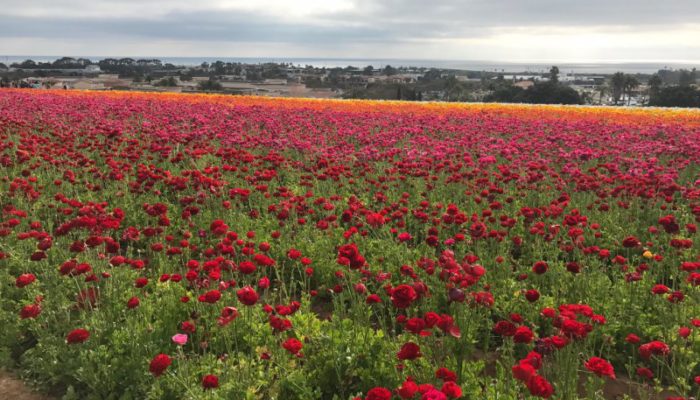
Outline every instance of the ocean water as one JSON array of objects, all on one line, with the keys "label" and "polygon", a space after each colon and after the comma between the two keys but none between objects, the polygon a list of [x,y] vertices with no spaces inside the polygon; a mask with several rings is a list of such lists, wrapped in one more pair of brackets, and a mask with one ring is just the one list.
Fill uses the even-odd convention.
[{"label": "ocean water", "polygon": [[[345,58],[296,58],[274,57],[257,58],[243,57],[182,57],[130,56],[135,59],[158,59],[165,63],[171,63],[175,65],[194,66],[206,62],[211,63],[217,61],[246,63],[253,64],[270,62],[285,63],[290,63],[296,66],[309,66],[330,68],[351,66],[362,68],[370,65],[376,68],[382,68],[388,65],[396,67],[403,66],[465,70],[509,73],[520,72],[547,72],[552,65],[557,65],[562,73],[610,74],[619,71],[634,73],[650,74],[656,72],[660,69],[674,69],[700,67],[700,61],[696,64],[649,62],[607,62],[585,63],[541,62],[507,62],[468,60],[393,59]],[[0,55],[0,62],[9,64],[30,59],[41,62],[52,62],[62,56],[34,56]],[[106,58],[120,58],[124,56],[71,56],[75,58],[83,57],[95,61]]]}]

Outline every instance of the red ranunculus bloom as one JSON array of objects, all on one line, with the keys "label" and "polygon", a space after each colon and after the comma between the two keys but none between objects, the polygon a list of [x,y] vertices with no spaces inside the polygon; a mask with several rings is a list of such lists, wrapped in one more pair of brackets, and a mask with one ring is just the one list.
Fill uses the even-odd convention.
[{"label": "red ranunculus bloom", "polygon": [[644,359],[649,359],[652,355],[663,356],[670,354],[670,349],[668,345],[663,342],[659,341],[653,341],[648,343],[644,344],[639,347],[639,352],[640,356]]},{"label": "red ranunculus bloom", "polygon": [[516,330],[513,337],[515,343],[530,343],[533,339],[534,335],[530,328],[526,326],[521,326],[516,329]]},{"label": "red ranunculus bloom", "polygon": [[218,290],[211,290],[200,296],[199,299],[200,302],[205,302],[211,304],[218,302],[221,297],[221,292]]},{"label": "red ranunculus bloom", "polygon": [[210,375],[205,375],[202,379],[202,386],[205,390],[218,388],[219,384],[218,377],[215,375],[208,374]]},{"label": "red ranunculus bloom", "polygon": [[612,379],[616,379],[616,378],[613,366],[607,361],[601,358],[597,357],[592,357],[584,363],[584,366],[590,371],[594,373],[600,377],[606,376]]},{"label": "red ranunculus bloom", "polygon": [[41,312],[41,308],[39,305],[35,304],[31,304],[25,306],[21,309],[20,314],[21,319],[27,319],[36,318]]},{"label": "red ranunculus bloom", "polygon": [[83,329],[75,329],[68,334],[66,338],[68,344],[78,344],[87,341],[90,336],[90,334],[87,330]]},{"label": "red ranunculus bloom", "polygon": [[402,284],[393,289],[391,293],[391,300],[395,307],[400,308],[406,308],[410,306],[417,298],[417,294],[415,290],[412,286],[408,285]]},{"label": "red ranunculus bloom", "polygon": [[35,274],[27,273],[23,274],[16,278],[15,284],[17,288],[22,288],[30,284],[36,280]]},{"label": "red ranunculus bloom", "polygon": [[151,361],[149,366],[149,370],[156,378],[163,374],[168,367],[172,364],[171,358],[167,355],[162,353],[155,356]]},{"label": "red ranunculus bloom", "polygon": [[396,390],[397,394],[403,399],[412,399],[418,391],[419,389],[417,384],[409,378],[403,382],[402,386]]},{"label": "red ranunculus bloom", "polygon": [[420,347],[416,344],[412,342],[406,342],[401,348],[397,354],[397,358],[400,360],[413,360],[418,358],[422,356],[420,351]]},{"label": "red ranunculus bloom", "polygon": [[512,367],[512,374],[514,378],[523,382],[527,382],[531,377],[537,373],[536,369],[530,364],[521,360],[518,364]]},{"label": "red ranunculus bloom", "polygon": [[376,387],[369,390],[364,400],[390,400],[392,396],[391,391],[385,388],[381,387]]},{"label": "red ranunculus bloom", "polygon": [[140,303],[140,301],[138,297],[131,297],[127,302],[127,307],[128,309],[132,309],[138,307]]},{"label": "red ranunculus bloom", "polygon": [[550,382],[543,377],[539,375],[534,375],[529,378],[526,384],[532,396],[536,396],[547,399],[553,395],[554,389]]},{"label": "red ranunculus bloom", "polygon": [[294,338],[289,338],[282,343],[282,347],[290,353],[295,355],[299,353],[300,352],[303,346],[302,342]]},{"label": "red ranunculus bloom", "polygon": [[532,271],[537,274],[543,274],[547,272],[548,268],[548,264],[544,261],[538,261],[532,266]]},{"label": "red ranunculus bloom", "polygon": [[236,294],[239,301],[245,305],[251,306],[257,303],[259,296],[257,292],[251,286],[247,286],[238,290]]},{"label": "red ranunculus bloom", "polygon": [[448,381],[443,384],[443,385],[441,389],[441,392],[445,394],[448,398],[452,398],[454,399],[458,398],[462,396],[462,391],[461,387],[454,382],[452,381]]}]

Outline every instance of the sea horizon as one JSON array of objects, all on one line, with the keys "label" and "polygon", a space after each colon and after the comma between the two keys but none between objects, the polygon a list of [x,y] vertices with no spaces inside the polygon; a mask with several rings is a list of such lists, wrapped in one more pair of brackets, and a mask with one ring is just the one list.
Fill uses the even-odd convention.
[{"label": "sea horizon", "polygon": [[[562,73],[589,74],[609,74],[619,71],[630,73],[651,74],[661,69],[690,69],[700,65],[700,61],[695,62],[691,61],[666,62],[654,61],[611,61],[601,60],[593,62],[569,62],[552,60],[532,61],[500,61],[466,60],[410,59],[398,59],[386,58],[382,59],[366,58],[279,57],[184,57],[162,56],[104,56],[66,55],[75,58],[85,58],[95,61],[111,58],[157,59],[165,63],[186,66],[200,65],[204,62],[211,63],[217,61],[254,64],[271,62],[282,63],[290,63],[296,66],[304,66],[309,65],[319,68],[333,68],[350,66],[361,68],[371,65],[375,68],[382,68],[388,65],[395,67],[407,67],[432,68],[493,72],[514,73],[518,72],[543,73],[547,72],[552,65],[557,65]],[[0,55],[0,61],[8,65],[30,59],[37,62],[52,62],[64,56],[37,55]]]}]

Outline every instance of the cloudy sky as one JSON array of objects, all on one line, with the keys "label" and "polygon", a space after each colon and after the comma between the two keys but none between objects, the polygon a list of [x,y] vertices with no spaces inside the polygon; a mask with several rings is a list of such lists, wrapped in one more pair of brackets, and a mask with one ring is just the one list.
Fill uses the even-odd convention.
[{"label": "cloudy sky", "polygon": [[0,55],[62,55],[275,57],[381,58],[513,61],[567,61],[572,62],[637,61],[694,62],[700,60],[700,4],[695,0],[340,0],[0,0]]}]

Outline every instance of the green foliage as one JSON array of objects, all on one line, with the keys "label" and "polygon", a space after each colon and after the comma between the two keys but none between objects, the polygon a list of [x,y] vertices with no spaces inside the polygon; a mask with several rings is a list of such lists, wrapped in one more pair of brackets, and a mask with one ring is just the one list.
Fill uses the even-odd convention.
[{"label": "green foliage", "polygon": [[649,105],[653,106],[695,108],[700,107],[700,90],[694,88],[689,86],[671,86],[659,89],[659,91],[651,96]]}]

